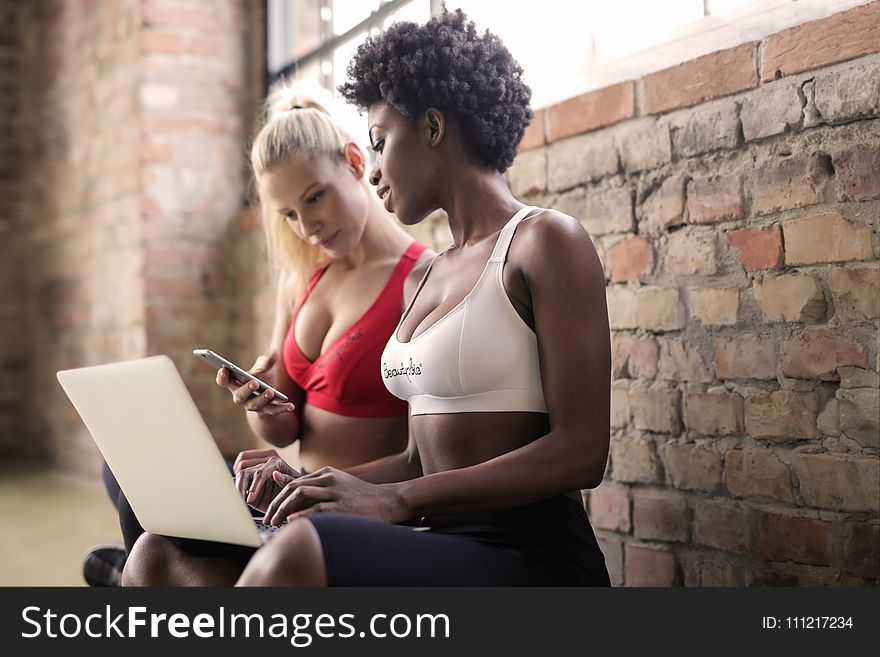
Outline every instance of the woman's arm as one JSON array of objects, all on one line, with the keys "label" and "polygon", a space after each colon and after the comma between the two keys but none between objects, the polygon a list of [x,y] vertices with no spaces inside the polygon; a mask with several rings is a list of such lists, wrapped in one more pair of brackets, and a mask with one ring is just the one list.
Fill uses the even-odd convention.
[{"label": "woman's arm", "polygon": [[525,446],[475,466],[433,474],[394,485],[405,517],[517,506],[572,491],[599,486],[605,470],[610,438],[610,339],[605,292],[604,275],[594,247],[587,233],[574,219],[553,210],[520,225],[509,258],[520,265],[530,295],[538,343],[542,385],[550,421],[550,432]]},{"label": "woman's arm", "polygon": [[278,447],[286,447],[299,438],[301,414],[305,396],[303,391],[288,375],[283,360],[283,343],[289,327],[292,315],[292,293],[285,274],[281,272],[278,279],[276,297],[275,320],[269,350],[265,356],[275,356],[270,361],[268,373],[258,365],[260,360],[250,372],[261,379],[261,373],[273,382],[274,387],[285,394],[295,407],[294,412],[286,412],[273,415],[265,413],[250,411],[246,413],[247,420],[254,433],[267,442]]}]

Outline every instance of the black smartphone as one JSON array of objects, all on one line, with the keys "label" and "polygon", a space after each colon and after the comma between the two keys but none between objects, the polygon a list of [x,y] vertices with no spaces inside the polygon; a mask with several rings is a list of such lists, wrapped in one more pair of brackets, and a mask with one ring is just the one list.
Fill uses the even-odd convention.
[{"label": "black smartphone", "polygon": [[274,395],[272,401],[277,401],[283,403],[289,402],[289,398],[281,392],[262,381],[235,364],[212,351],[208,349],[194,349],[193,354],[216,370],[222,368],[226,368],[229,372],[231,378],[242,385],[254,381],[258,383],[260,387],[253,394],[258,395],[262,394],[267,390],[271,390]]}]

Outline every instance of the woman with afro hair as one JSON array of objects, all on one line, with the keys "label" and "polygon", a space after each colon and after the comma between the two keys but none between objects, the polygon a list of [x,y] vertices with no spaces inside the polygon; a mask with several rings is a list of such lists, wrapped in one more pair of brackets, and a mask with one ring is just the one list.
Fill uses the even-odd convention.
[{"label": "woman with afro hair", "polygon": [[237,581],[239,585],[377,586],[609,586],[604,560],[583,507],[580,490],[599,486],[606,466],[610,431],[610,340],[602,269],[592,242],[577,220],[556,210],[525,206],[514,198],[502,174],[509,167],[532,114],[521,68],[495,35],[482,33],[460,12],[446,12],[425,24],[397,23],[379,36],[368,38],[353,58],[342,95],[368,112],[369,138],[378,158],[370,179],[383,203],[404,225],[414,225],[439,207],[446,212],[454,243],[432,261],[381,358],[382,380],[392,393],[410,403],[407,451],[358,476],[327,467],[304,476],[274,475],[282,490],[267,509],[267,522],[289,521],[270,542],[256,552]]}]

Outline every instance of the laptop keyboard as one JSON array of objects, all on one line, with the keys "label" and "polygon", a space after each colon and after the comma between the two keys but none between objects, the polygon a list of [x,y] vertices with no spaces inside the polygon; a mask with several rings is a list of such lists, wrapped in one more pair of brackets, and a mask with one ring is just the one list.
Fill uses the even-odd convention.
[{"label": "laptop keyboard", "polygon": [[279,525],[273,525],[264,523],[260,518],[254,518],[255,525],[260,535],[261,539],[264,543],[287,525],[286,521]]}]

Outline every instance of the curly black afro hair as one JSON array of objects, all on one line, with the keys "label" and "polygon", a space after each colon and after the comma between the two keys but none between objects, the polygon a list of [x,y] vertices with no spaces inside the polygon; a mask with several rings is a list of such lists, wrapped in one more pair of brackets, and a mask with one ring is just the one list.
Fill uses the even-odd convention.
[{"label": "curly black afro hair", "polygon": [[444,9],[442,14],[421,25],[409,22],[394,23],[385,33],[367,39],[358,49],[347,70],[349,81],[339,87],[340,94],[349,102],[365,109],[383,99],[409,120],[413,120],[426,108],[435,107],[454,115],[472,149],[481,161],[503,173],[513,163],[517,147],[533,114],[530,107],[531,89],[522,81],[522,69],[497,37],[487,31],[481,35],[460,9],[452,13]]}]

